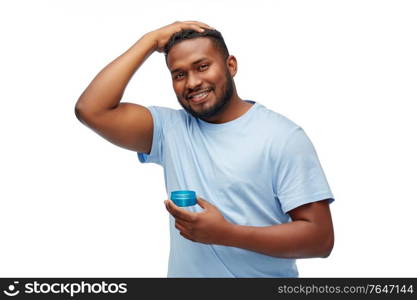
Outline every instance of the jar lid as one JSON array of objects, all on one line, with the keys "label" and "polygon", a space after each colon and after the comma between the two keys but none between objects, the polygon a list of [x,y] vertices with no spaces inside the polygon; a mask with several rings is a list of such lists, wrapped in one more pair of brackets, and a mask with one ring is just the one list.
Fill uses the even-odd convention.
[{"label": "jar lid", "polygon": [[195,205],[197,203],[196,199],[196,195],[195,191],[187,190],[180,190],[176,191],[172,191],[171,194],[170,199],[178,206],[182,207]]}]

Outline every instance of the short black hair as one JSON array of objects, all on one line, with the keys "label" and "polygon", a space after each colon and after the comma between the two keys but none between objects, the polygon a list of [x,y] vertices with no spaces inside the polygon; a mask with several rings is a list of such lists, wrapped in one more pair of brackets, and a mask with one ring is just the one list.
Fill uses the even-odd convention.
[{"label": "short black hair", "polygon": [[173,34],[170,38],[165,46],[164,51],[165,55],[165,59],[167,59],[168,54],[172,47],[178,43],[185,40],[204,37],[206,38],[210,38],[214,45],[217,49],[223,56],[225,60],[228,58],[229,54],[227,47],[222,36],[220,32],[214,29],[206,29],[202,32],[198,32],[194,30],[190,29],[185,29],[180,31]]}]

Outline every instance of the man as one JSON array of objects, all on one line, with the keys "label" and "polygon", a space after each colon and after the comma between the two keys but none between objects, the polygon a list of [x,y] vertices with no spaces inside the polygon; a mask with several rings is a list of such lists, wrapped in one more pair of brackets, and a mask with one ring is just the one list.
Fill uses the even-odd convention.
[{"label": "man", "polygon": [[[163,166],[167,193],[176,190],[195,190],[198,196],[198,205],[188,210],[177,207],[170,199],[164,202],[170,214],[170,229],[171,245],[167,277],[298,277],[295,258],[328,257],[333,247],[333,229],[329,205],[333,197],[312,144],[301,128],[283,116],[254,101],[243,100],[238,96],[233,78],[237,72],[237,59],[229,54],[220,33],[206,24],[194,21],[174,23],[146,34],[129,49],[103,69],[80,96],[75,109],[78,119],[114,144],[137,152],[141,163],[155,163]],[[133,103],[119,103],[126,85],[137,69],[154,51],[165,52],[167,66],[171,74],[174,91],[183,110],[152,106],[147,108]]]}]

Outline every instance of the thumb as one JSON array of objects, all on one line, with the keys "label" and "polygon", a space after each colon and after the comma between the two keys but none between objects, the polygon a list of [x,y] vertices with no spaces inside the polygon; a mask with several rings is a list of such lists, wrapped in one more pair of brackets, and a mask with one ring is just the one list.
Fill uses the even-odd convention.
[{"label": "thumb", "polygon": [[197,202],[202,208],[207,209],[211,206],[212,206],[209,202],[200,197],[197,197]]}]

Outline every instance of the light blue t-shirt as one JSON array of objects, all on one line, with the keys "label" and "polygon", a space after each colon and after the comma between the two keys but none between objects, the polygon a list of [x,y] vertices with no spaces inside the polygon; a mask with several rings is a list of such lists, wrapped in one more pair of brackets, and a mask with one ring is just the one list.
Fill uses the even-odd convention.
[{"label": "light blue t-shirt", "polygon": [[[291,219],[287,212],[303,204],[326,199],[333,202],[333,196],[313,146],[303,129],[285,117],[254,101],[246,101],[254,104],[249,110],[237,119],[221,124],[208,123],[189,114],[184,110],[175,110],[170,108],[154,106],[148,107],[153,117],[154,127],[152,147],[150,154],[137,153],[141,163],[155,163],[163,166],[167,197],[175,190],[194,190],[199,196],[216,206],[228,221],[238,225],[257,226],[268,226],[290,222]],[[240,248],[205,244],[190,241],[181,236],[175,226],[175,219],[170,214],[170,237],[171,243],[168,270],[168,277],[299,277],[295,259],[278,258]],[[195,211],[203,210],[197,205],[188,209]]]}]

